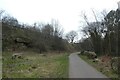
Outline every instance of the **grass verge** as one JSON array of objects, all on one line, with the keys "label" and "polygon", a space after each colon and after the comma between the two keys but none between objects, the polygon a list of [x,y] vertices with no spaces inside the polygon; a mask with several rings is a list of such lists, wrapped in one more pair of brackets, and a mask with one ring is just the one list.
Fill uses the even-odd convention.
[{"label": "grass verge", "polygon": [[51,54],[49,53],[44,56],[37,53],[31,52],[24,52],[23,54],[24,58],[22,59],[11,59],[11,57],[13,53],[11,52],[3,52],[3,78],[67,78],[68,76],[68,55],[67,53],[61,54],[63,53],[59,54]]},{"label": "grass verge", "polygon": [[115,79],[116,80],[117,77],[118,79],[118,75],[111,69],[108,70],[106,67],[102,67],[105,65],[99,65],[101,64],[97,62],[93,62],[93,60],[92,59],[88,59],[88,57],[83,55],[79,55],[82,59],[95,68],[100,72],[107,76],[108,77],[113,79],[114,80]]}]

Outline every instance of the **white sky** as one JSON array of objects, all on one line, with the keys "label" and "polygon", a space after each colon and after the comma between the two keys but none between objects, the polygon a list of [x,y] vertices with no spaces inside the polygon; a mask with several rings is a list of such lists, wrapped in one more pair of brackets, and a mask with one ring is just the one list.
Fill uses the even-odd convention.
[{"label": "white sky", "polygon": [[65,32],[67,32],[71,30],[75,30],[78,31],[80,26],[82,25],[81,22],[83,20],[80,15],[81,15],[81,12],[85,11],[91,20],[93,20],[91,16],[92,15],[91,9],[93,9],[98,12],[100,12],[104,10],[105,8],[108,12],[109,11],[113,9],[117,9],[117,2],[120,0],[0,0],[0,9],[3,9],[11,15],[18,19],[18,21],[26,23],[33,24],[35,22],[50,22],[52,18],[53,19],[57,19],[64,29]]}]

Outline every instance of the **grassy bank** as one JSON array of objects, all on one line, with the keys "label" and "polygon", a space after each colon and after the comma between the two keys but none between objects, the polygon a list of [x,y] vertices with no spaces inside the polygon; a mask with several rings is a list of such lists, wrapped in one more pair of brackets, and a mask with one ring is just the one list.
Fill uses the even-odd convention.
[{"label": "grassy bank", "polygon": [[107,67],[104,67],[104,64],[101,65],[99,62],[93,62],[93,60],[88,58],[88,57],[83,55],[79,55],[82,59],[95,68],[100,72],[107,76],[107,77],[112,78],[113,78],[114,79],[113,80],[115,79],[114,78],[118,78],[118,75],[111,69],[107,69]]},{"label": "grassy bank", "polygon": [[57,54],[55,53],[47,53],[46,55],[42,55],[37,53],[31,52],[24,52],[23,55],[24,58],[22,59],[11,59],[11,55],[14,53],[8,52],[3,52],[3,77],[8,78],[6,77],[11,78],[63,78],[68,77],[68,54],[66,53]]}]

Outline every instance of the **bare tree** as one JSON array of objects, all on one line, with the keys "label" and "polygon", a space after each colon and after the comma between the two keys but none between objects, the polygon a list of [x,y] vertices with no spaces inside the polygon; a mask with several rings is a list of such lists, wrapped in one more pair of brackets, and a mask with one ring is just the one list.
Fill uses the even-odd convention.
[{"label": "bare tree", "polygon": [[51,24],[53,27],[54,31],[53,35],[55,36],[62,37],[63,35],[63,31],[64,33],[63,29],[60,24],[58,20],[53,19],[51,20]]},{"label": "bare tree", "polygon": [[[83,14],[83,18],[85,21],[87,25],[87,26],[83,28],[83,31],[86,35],[91,44],[91,47],[93,47],[95,52],[98,53],[102,53],[100,51],[102,50],[101,46],[102,48],[101,43],[101,32],[102,26],[100,21],[98,21],[98,17],[94,11],[93,9],[92,11],[93,15],[95,19],[95,21],[94,22],[90,22],[87,17],[85,13]],[[87,45],[86,44],[86,46],[87,46]]]},{"label": "bare tree", "polygon": [[75,38],[78,36],[77,32],[73,31],[70,31],[70,32],[66,34],[66,37],[69,42],[73,43]]}]

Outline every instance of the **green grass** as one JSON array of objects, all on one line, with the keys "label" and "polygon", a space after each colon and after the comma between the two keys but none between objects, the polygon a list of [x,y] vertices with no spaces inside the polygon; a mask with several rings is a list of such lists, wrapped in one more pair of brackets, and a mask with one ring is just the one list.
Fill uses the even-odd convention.
[{"label": "green grass", "polygon": [[10,52],[3,52],[3,59],[4,57],[3,64],[3,77],[5,78],[9,77],[7,78],[67,78],[68,76],[68,55],[67,53],[61,54],[63,53],[59,54],[54,54],[56,53],[51,54],[49,53],[45,55],[47,56],[43,56],[39,54],[32,52],[24,52],[23,56],[25,57],[22,59],[14,59],[16,60],[11,59],[11,57],[12,53]]},{"label": "green grass", "polygon": [[111,68],[109,71],[105,71],[108,70],[104,67],[102,66],[104,65],[101,65],[97,62],[93,62],[93,60],[87,58],[87,56],[81,55],[79,55],[82,59],[95,68],[100,72],[107,76],[107,77],[112,78],[118,78],[118,76]]}]

